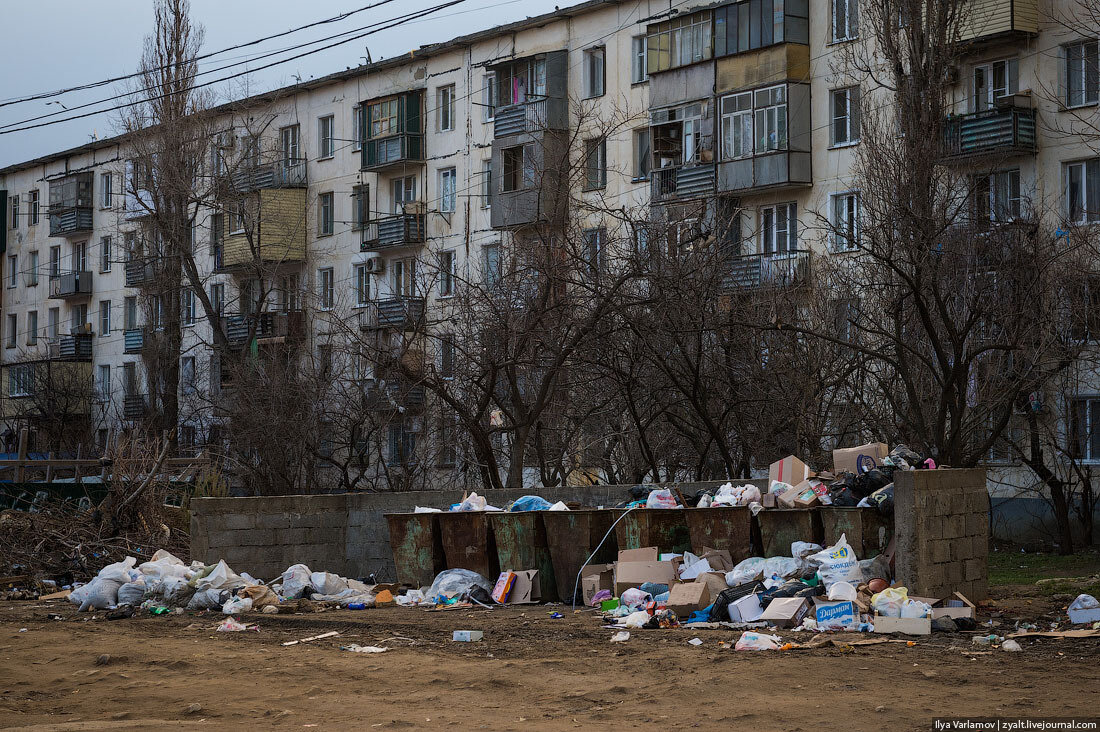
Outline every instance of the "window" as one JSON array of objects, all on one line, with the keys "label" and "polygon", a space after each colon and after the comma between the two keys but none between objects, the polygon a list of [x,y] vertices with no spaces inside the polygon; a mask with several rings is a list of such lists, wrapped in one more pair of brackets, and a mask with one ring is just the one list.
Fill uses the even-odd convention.
[{"label": "window", "polygon": [[483,77],[482,96],[482,109],[483,113],[482,118],[485,123],[493,120],[495,116],[495,109],[498,96],[497,77],[495,72],[490,72]]},{"label": "window", "polygon": [[17,315],[13,314],[8,314],[7,319],[8,323],[7,344],[7,348],[14,348],[17,344],[18,327],[17,320]]},{"label": "window", "polygon": [[194,394],[196,391],[196,359],[192,356],[183,356],[180,361],[180,372],[179,379],[182,393],[187,394]]},{"label": "window", "polygon": [[370,125],[370,133],[369,138],[374,139],[398,133],[398,98],[391,98],[370,104],[368,110]]},{"label": "window", "polygon": [[111,311],[112,305],[110,300],[104,300],[99,302],[99,336],[108,336],[111,332]]},{"label": "window", "polygon": [[701,13],[680,17],[658,24],[647,37],[647,73],[651,74],[713,58],[712,38],[712,16],[709,10]]},{"label": "window", "polygon": [[406,176],[392,180],[393,213],[400,214],[404,213],[404,208],[406,204],[413,203],[417,200],[416,181],[416,176]]},{"label": "window", "polygon": [[9,375],[8,395],[12,397],[23,397],[33,395],[34,389],[34,368],[33,364],[21,364],[10,366],[8,371]]},{"label": "window", "polygon": [[59,338],[59,317],[60,311],[58,307],[49,308],[48,315],[48,338],[55,341]]},{"label": "window", "polygon": [[973,70],[973,77],[971,105],[971,111],[976,112],[993,108],[997,99],[1015,94],[1019,91],[1018,66],[1018,59],[1009,59],[975,66]]},{"label": "window", "polygon": [[721,138],[723,159],[736,159],[753,155],[753,92],[746,92],[725,97],[721,101]]},{"label": "window", "polygon": [[1088,223],[1100,221],[1100,158],[1091,160],[1069,163],[1064,166],[1064,187],[1065,213],[1070,223]]},{"label": "window", "polygon": [[437,93],[438,125],[439,131],[451,131],[455,129],[455,89],[454,85],[449,85],[438,88]]},{"label": "window", "polygon": [[491,244],[485,246],[483,249],[485,268],[485,282],[487,286],[493,287],[499,284],[502,278],[502,268],[500,244]]},{"label": "window", "polygon": [[1066,106],[1073,107],[1096,103],[1100,97],[1100,63],[1098,63],[1098,40],[1086,40],[1062,47],[1062,54],[1064,58],[1065,100]]},{"label": "window", "polygon": [[50,249],[49,272],[49,278],[56,278],[60,276],[61,262],[61,250],[60,246],[52,246]]},{"label": "window", "polygon": [[300,130],[299,125],[293,125],[280,129],[280,151],[284,165],[292,165],[300,162],[300,149],[299,145],[300,135]]},{"label": "window", "polygon": [[225,287],[223,283],[215,283],[210,285],[209,295],[211,307],[215,315],[220,316],[224,314],[225,296]]},{"label": "window", "polygon": [[39,193],[38,189],[33,189],[28,193],[29,212],[29,226],[36,226],[39,222],[40,216]]},{"label": "window", "polygon": [[606,145],[606,138],[589,139],[585,142],[586,150],[586,190],[591,190],[603,188],[607,185]]},{"label": "window", "polygon": [[859,244],[859,235],[860,197],[859,192],[847,192],[831,196],[832,204],[833,247],[835,251],[848,251],[857,249]]},{"label": "window", "polygon": [[593,273],[597,273],[602,269],[603,261],[605,254],[604,250],[605,248],[606,230],[600,228],[584,230],[583,234],[585,241],[586,250],[585,255],[589,269]]},{"label": "window", "polygon": [[1020,171],[1015,170],[998,171],[973,181],[973,215],[976,223],[993,222],[1009,222],[1019,219],[1022,213],[1022,205]]},{"label": "window", "polygon": [[335,146],[334,116],[329,115],[318,118],[318,136],[319,148],[318,157],[321,159],[329,158],[335,155]]},{"label": "window", "polygon": [[367,227],[369,220],[369,185],[358,185],[353,187],[353,207],[354,211],[353,226],[354,230],[361,230]]},{"label": "window", "polygon": [[635,181],[648,180],[650,173],[652,161],[650,142],[650,131],[648,127],[633,130],[633,168],[632,179]]},{"label": "window", "polygon": [[354,267],[355,276],[356,300],[357,306],[365,306],[369,304],[370,296],[370,276],[366,264],[359,264]]},{"label": "window", "polygon": [[319,277],[319,293],[322,310],[331,310],[334,306],[334,270],[331,268],[323,268],[318,271]]},{"label": "window", "polygon": [[113,174],[110,172],[105,172],[101,174],[101,184],[100,188],[101,196],[101,207],[104,209],[110,209],[113,203]]},{"label": "window", "polygon": [[39,251],[31,251],[29,254],[29,262],[26,274],[26,282],[27,286],[32,287],[38,285],[39,255]]},{"label": "window", "polygon": [[7,261],[8,265],[8,288],[16,288],[18,281],[18,260],[17,255],[8,255]]},{"label": "window", "polygon": [[281,285],[279,291],[281,309],[285,311],[291,311],[295,312],[301,310],[300,301],[300,296],[299,277],[298,273],[293,273],[285,276],[281,279]]},{"label": "window", "polygon": [[714,11],[715,56],[719,57],[741,53],[784,42],[805,44],[809,43],[808,26],[808,3],[797,3],[768,0],[743,0],[718,8]]},{"label": "window", "polygon": [[136,296],[128,296],[124,298],[124,328],[127,330],[133,330],[137,328],[137,300]]},{"label": "window", "polygon": [[831,305],[833,310],[834,324],[834,333],[841,341],[852,343],[856,341],[857,328],[855,324],[859,307],[859,300],[855,298],[841,298],[832,301]]},{"label": "window", "polygon": [[440,376],[444,378],[453,378],[454,374],[455,358],[455,338],[453,333],[447,333],[440,336]]},{"label": "window", "polygon": [[603,96],[605,92],[605,47],[591,48],[584,51],[584,98],[593,98]]},{"label": "window", "polygon": [[111,269],[112,245],[112,236],[105,236],[101,238],[100,247],[100,264],[99,268],[100,272],[109,272]]},{"label": "window", "polygon": [[632,55],[632,67],[631,82],[634,84],[645,82],[649,79],[649,75],[646,62],[646,39],[644,35],[632,37],[631,41]]},{"label": "window", "polygon": [[87,242],[80,242],[73,245],[72,254],[72,271],[81,272],[87,271]]},{"label": "window", "polygon": [[516,146],[502,149],[502,169],[501,192],[507,192],[521,190],[534,186],[534,177],[533,152],[529,146]]},{"label": "window", "polygon": [[756,149],[756,154],[787,149],[787,117],[786,86],[779,86],[754,92]]},{"label": "window", "polygon": [[481,200],[481,204],[482,208],[489,208],[491,204],[492,182],[492,160],[482,160]]},{"label": "window", "polygon": [[1079,398],[1071,399],[1070,410],[1070,441],[1069,450],[1071,457],[1086,461],[1100,461],[1100,397]]},{"label": "window", "polygon": [[331,191],[326,193],[321,193],[318,198],[318,236],[328,236],[334,234],[334,195]]},{"label": "window", "polygon": [[163,328],[164,322],[164,317],[163,298],[159,295],[152,295],[150,299],[149,308],[153,328],[159,330]]},{"label": "window", "polygon": [[110,400],[111,388],[111,367],[107,364],[101,364],[97,366],[96,387],[96,391],[100,401],[106,402]]},{"label": "window", "polygon": [[456,259],[454,250],[447,250],[439,253],[439,293],[440,297],[449,297],[455,295]]},{"label": "window", "polygon": [[364,109],[359,105],[353,106],[352,136],[354,141],[353,146],[353,151],[360,151],[363,145],[364,127],[362,114]]},{"label": "window", "polygon": [[416,284],[415,280],[416,268],[416,263],[414,259],[409,258],[394,261],[392,286],[394,295],[398,297],[411,297],[416,295]]},{"label": "window", "polygon": [[27,313],[27,344],[32,346],[37,344],[38,334],[38,312],[33,310]]},{"label": "window", "polygon": [[19,229],[19,217],[20,213],[19,202],[20,204],[19,197],[17,194],[10,197],[10,219],[9,228],[14,229]]},{"label": "window", "polygon": [[761,254],[785,254],[797,250],[797,230],[796,203],[791,202],[762,208],[760,212],[761,242]]},{"label": "window", "polygon": [[845,41],[855,39],[858,35],[858,0],[833,0],[832,15],[832,36],[833,42]]},{"label": "window", "polygon": [[860,132],[859,87],[849,87],[830,91],[832,120],[831,129],[831,144],[835,146],[848,145],[859,141]]},{"label": "window", "polygon": [[186,288],[181,291],[181,324],[184,326],[191,326],[195,324],[196,320],[196,299],[194,289]]},{"label": "window", "polygon": [[440,207],[440,211],[444,213],[451,213],[455,211],[456,207],[456,185],[457,177],[455,167],[444,169],[439,172],[439,181],[440,189],[439,193]]},{"label": "window", "polygon": [[390,465],[397,466],[415,464],[416,432],[407,431],[402,425],[391,425],[388,429]]}]

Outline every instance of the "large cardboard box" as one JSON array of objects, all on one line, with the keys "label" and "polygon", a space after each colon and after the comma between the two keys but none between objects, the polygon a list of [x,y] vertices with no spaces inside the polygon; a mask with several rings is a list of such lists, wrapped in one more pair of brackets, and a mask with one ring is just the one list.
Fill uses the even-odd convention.
[{"label": "large cardboard box", "polygon": [[708,560],[712,568],[716,572],[724,572],[733,571],[734,565],[730,551],[724,549],[720,550],[704,547],[701,551],[700,558]]},{"label": "large cardboard box", "polygon": [[618,562],[654,562],[659,561],[659,551],[657,547],[644,547],[644,548],[621,550],[618,553]]},{"label": "large cardboard box", "polygon": [[760,597],[757,593],[752,593],[740,598],[729,604],[728,609],[729,618],[731,622],[754,622],[760,619],[763,612],[760,602]]},{"label": "large cardboard box", "polygon": [[507,601],[508,604],[529,604],[538,603],[541,599],[541,586],[538,570],[529,570],[515,571],[516,578]]},{"label": "large cardboard box", "polygon": [[716,597],[719,592],[726,590],[728,586],[726,582],[724,573],[720,572],[711,572],[699,575],[694,581],[698,583],[703,583],[708,586],[712,598]]},{"label": "large cardboard box", "polygon": [[873,619],[874,633],[902,633],[910,635],[931,635],[931,618],[898,618],[879,616],[875,615]]},{"label": "large cardboard box", "polygon": [[787,456],[781,460],[773,463],[769,467],[769,489],[776,481],[795,485],[811,477],[809,467],[795,456]]},{"label": "large cardboard box", "polygon": [[773,598],[759,619],[779,628],[793,628],[800,624],[807,613],[809,608],[809,601],[805,598]]},{"label": "large cardboard box", "polygon": [[591,605],[592,599],[600,590],[614,591],[614,564],[586,565],[582,571],[581,584],[581,589],[583,601],[586,606]]},{"label": "large cardboard box", "polygon": [[945,598],[934,598],[915,596],[910,596],[910,599],[926,603],[932,607],[932,620],[940,617],[961,618],[974,618],[976,614],[976,607],[970,600],[960,593],[956,592],[953,597]]},{"label": "large cardboard box", "polygon": [[676,583],[676,565],[672,562],[617,562],[615,572],[614,595],[619,596],[627,589],[634,587],[639,587],[647,582],[671,586]]},{"label": "large cardboard box", "polygon": [[671,587],[669,596],[666,606],[676,614],[678,618],[685,619],[693,612],[707,607],[711,601],[710,590],[706,583],[695,582],[677,584]]},{"label": "large cardboard box", "polygon": [[883,460],[889,455],[889,449],[886,443],[876,442],[849,448],[837,449],[833,450],[834,472],[838,474],[842,472],[859,473],[858,466],[861,461],[874,463],[869,467],[876,467],[881,465]]}]

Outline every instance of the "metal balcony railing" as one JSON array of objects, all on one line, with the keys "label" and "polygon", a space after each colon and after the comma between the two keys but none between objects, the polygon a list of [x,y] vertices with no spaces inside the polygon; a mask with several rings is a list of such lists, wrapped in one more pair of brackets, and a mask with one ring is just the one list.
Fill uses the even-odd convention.
[{"label": "metal balcony railing", "polygon": [[945,156],[952,158],[963,158],[992,153],[1012,153],[1027,154],[1037,152],[1036,113],[1034,109],[1008,107],[1000,109],[992,109],[948,118],[945,125]]},{"label": "metal balcony railing", "polygon": [[129,420],[140,419],[144,417],[148,408],[147,399],[147,395],[130,393],[123,396],[123,414],[124,418]]},{"label": "metal balcony railing", "polygon": [[728,271],[723,283],[727,289],[732,289],[774,286],[791,286],[809,282],[811,274],[811,253],[805,249],[780,253],[764,253],[740,255],[731,259]]},{"label": "metal balcony railing", "polygon": [[307,171],[306,160],[301,158],[280,158],[272,161],[262,162],[244,161],[230,176],[230,182],[233,189],[240,192],[244,192],[265,189],[292,188],[303,188],[307,186]]},{"label": "metal balcony railing", "polygon": [[92,273],[88,271],[76,271],[61,274],[50,279],[50,299],[62,299],[89,296],[92,290]]},{"label": "metal balcony railing", "polygon": [[383,411],[400,409],[413,410],[422,409],[426,402],[426,392],[424,387],[407,385],[396,381],[386,381],[382,382],[371,379],[364,386],[364,405],[368,410]]},{"label": "metal balcony railing", "polygon": [[425,239],[425,215],[421,213],[405,213],[377,219],[371,222],[363,233],[363,249],[371,251],[422,243]]},{"label": "metal balcony railing", "polygon": [[130,354],[141,353],[144,347],[145,335],[145,331],[143,327],[124,330],[124,353]]},{"label": "metal balcony railing", "polygon": [[90,360],[92,356],[92,333],[79,333],[59,337],[47,342],[47,354],[50,359],[63,360]]},{"label": "metal balcony railing", "polygon": [[494,112],[494,137],[499,138],[516,134],[537,132],[545,130],[548,125],[548,101],[545,97],[521,103],[497,108]]},{"label": "metal balcony railing", "polygon": [[305,327],[304,314],[300,311],[288,311],[284,312],[265,312],[254,315],[243,315],[223,316],[222,327],[231,346],[241,346],[246,344],[255,322],[254,336],[259,341],[280,338],[298,338],[304,335]]},{"label": "metal balcony railing", "polygon": [[421,297],[397,297],[374,302],[370,310],[369,315],[362,325],[366,329],[386,329],[415,330],[423,319],[425,310],[425,299]]},{"label": "metal balcony railing", "polygon": [[154,278],[154,263],[152,259],[135,257],[125,263],[125,283],[127,287],[138,287],[144,284],[152,282]]},{"label": "metal balcony railing", "polygon": [[93,230],[93,208],[82,206],[68,206],[66,207],[53,207],[49,209],[50,236],[64,236],[89,232]]},{"label": "metal balcony railing", "polygon": [[677,198],[688,198],[710,194],[715,189],[715,164],[710,163],[694,165],[662,168],[651,171],[651,193],[653,200],[667,200]]}]

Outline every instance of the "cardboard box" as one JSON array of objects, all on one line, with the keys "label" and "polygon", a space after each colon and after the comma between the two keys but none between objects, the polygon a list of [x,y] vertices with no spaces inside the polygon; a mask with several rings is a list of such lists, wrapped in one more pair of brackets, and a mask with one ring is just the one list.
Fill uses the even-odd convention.
[{"label": "cardboard box", "polygon": [[694,582],[706,584],[709,588],[712,599],[720,592],[728,589],[724,573],[720,572],[712,572],[699,575]]},{"label": "cardboard box", "polygon": [[814,598],[815,610],[815,616],[819,630],[857,630],[859,625],[859,613],[853,601],[831,601]]},{"label": "cardboard box", "polygon": [[858,467],[861,461],[870,468],[880,466],[882,462],[889,454],[889,449],[886,443],[876,442],[849,448],[837,449],[833,450],[834,472],[838,474],[842,472],[859,473]]},{"label": "cardboard box", "polygon": [[909,599],[926,603],[932,607],[932,620],[940,617],[961,618],[974,618],[976,614],[976,606],[960,593],[956,592],[952,598],[933,598],[917,596],[910,596]]},{"label": "cardboard box", "polygon": [[807,613],[809,608],[809,601],[805,598],[776,598],[771,601],[758,619],[780,628],[793,628],[800,624]]},{"label": "cardboard box", "polygon": [[795,487],[798,492],[793,501],[795,508],[808,508],[819,504],[819,496],[813,485],[813,481],[804,481]]},{"label": "cardboard box", "polygon": [[774,494],[776,497],[777,506],[783,508],[795,508],[795,499],[801,494],[801,490],[796,486],[778,494]]},{"label": "cardboard box", "polygon": [[515,582],[516,576],[514,572],[508,571],[503,571],[500,574],[491,595],[492,600],[500,604],[505,604],[509,598]]},{"label": "cardboard box", "polygon": [[638,587],[647,582],[667,585],[671,588],[676,582],[676,565],[672,562],[617,562],[615,570],[614,595],[619,597],[627,588]]},{"label": "cardboard box", "polygon": [[763,612],[760,603],[760,597],[757,593],[752,593],[740,598],[729,604],[728,609],[729,618],[731,622],[754,622],[760,619]]},{"label": "cardboard box", "polygon": [[769,487],[776,481],[796,485],[810,477],[809,467],[795,456],[788,456],[779,461],[772,463],[769,467]]},{"label": "cardboard box", "polygon": [[761,506],[766,509],[771,508],[777,508],[777,499],[775,494],[769,493],[763,493],[761,499]]},{"label": "cardboard box", "polygon": [[874,633],[902,633],[910,635],[931,635],[931,618],[898,618],[879,616],[873,616]]},{"label": "cardboard box", "polygon": [[707,607],[711,601],[710,590],[706,583],[693,582],[689,583],[680,583],[671,587],[666,607],[674,612],[680,619],[685,619],[693,612]]},{"label": "cardboard box", "polygon": [[659,561],[659,551],[657,547],[644,547],[644,548],[621,550],[618,553],[618,562],[654,562]]},{"label": "cardboard box", "polygon": [[584,567],[581,579],[581,589],[583,601],[586,606],[591,605],[592,599],[600,590],[607,590],[612,593],[614,589],[614,564],[597,564]]},{"label": "cardboard box", "polygon": [[732,560],[732,556],[729,550],[718,550],[707,547],[703,547],[701,551],[700,558],[708,560],[712,568],[716,572],[725,572],[732,571],[735,565]]},{"label": "cardboard box", "polygon": [[527,570],[515,571],[516,578],[508,599],[508,604],[529,604],[538,603],[541,599],[541,586],[538,570]]}]

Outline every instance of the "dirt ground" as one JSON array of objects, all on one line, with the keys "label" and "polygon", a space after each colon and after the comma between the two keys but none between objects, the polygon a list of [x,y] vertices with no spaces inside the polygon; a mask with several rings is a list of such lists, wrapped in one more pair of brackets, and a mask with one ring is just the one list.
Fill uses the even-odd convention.
[{"label": "dirt ground", "polygon": [[[626,644],[610,643],[611,634],[590,611],[575,616],[568,607],[537,606],[434,612],[393,607],[361,611],[242,616],[260,630],[225,634],[212,631],[223,616],[191,613],[107,621],[102,613],[78,615],[68,602],[0,603],[0,727],[34,730],[285,729],[451,729],[498,730],[617,728],[731,730],[932,729],[932,719],[957,716],[1096,717],[1100,670],[1100,639],[1021,639],[1022,654],[976,648],[968,634],[943,634],[877,645],[778,652],[737,652],[728,647],[740,634],[730,630],[635,630]],[[1057,615],[1060,601],[1003,589],[994,632],[1009,633],[1017,616],[1048,622]],[[452,629],[484,630],[481,643],[452,643]],[[340,636],[288,648],[280,643],[332,630]],[[349,644],[388,646],[385,654],[361,654],[339,650]],[[811,635],[779,632],[786,639],[806,641]],[[695,636],[705,642],[696,648],[686,642]]]}]

